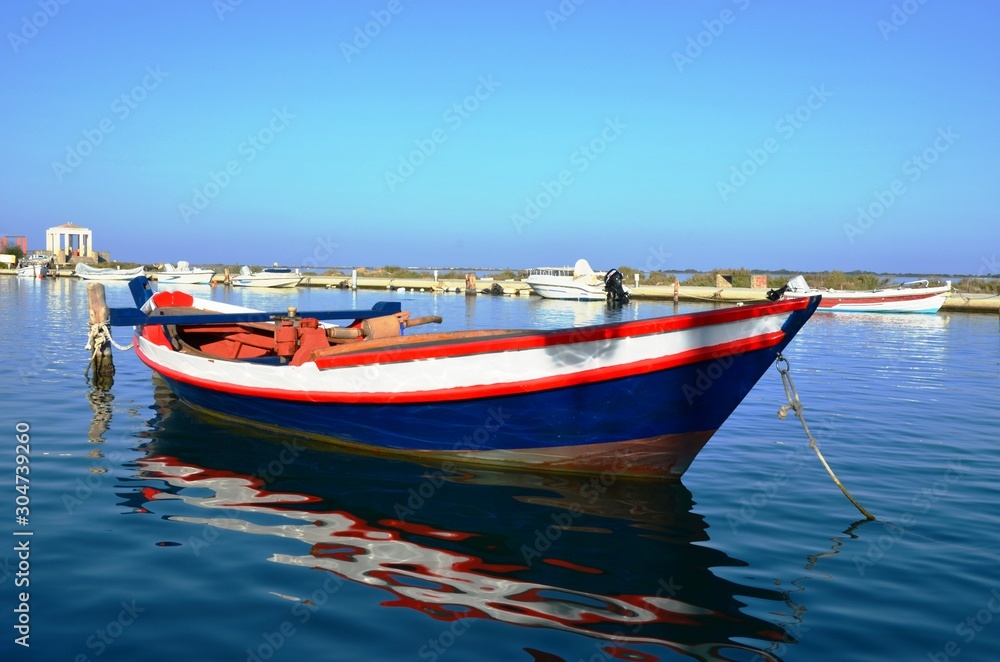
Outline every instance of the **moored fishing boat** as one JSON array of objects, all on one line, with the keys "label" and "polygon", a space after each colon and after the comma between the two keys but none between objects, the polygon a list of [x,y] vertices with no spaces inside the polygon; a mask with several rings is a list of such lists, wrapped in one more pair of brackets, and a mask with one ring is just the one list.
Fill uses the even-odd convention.
[{"label": "moored fishing boat", "polygon": [[232,285],[243,287],[265,287],[276,288],[297,286],[304,277],[297,272],[285,267],[268,267],[254,273],[248,266],[243,266],[238,275],[232,278]]},{"label": "moored fishing boat", "polygon": [[37,278],[44,278],[49,275],[49,266],[51,262],[51,256],[43,253],[36,252],[25,256],[20,260],[16,266],[16,273],[18,277]]},{"label": "moored fishing boat", "polygon": [[49,275],[49,269],[46,262],[25,260],[17,264],[16,271],[17,277],[34,278],[44,278]]},{"label": "moored fishing boat", "polygon": [[206,268],[192,268],[188,262],[179,260],[176,267],[168,263],[163,265],[163,269],[156,274],[157,282],[163,284],[210,284],[215,274],[214,270]]},{"label": "moored fishing boat", "polygon": [[141,266],[129,269],[95,268],[83,263],[77,263],[74,270],[78,277],[85,280],[106,281],[128,281],[144,274],[144,267]]},{"label": "moored fishing boat", "polygon": [[[378,451],[496,465],[651,476],[680,475],[816,309],[820,297],[783,300],[667,317],[559,330],[484,330],[402,335],[404,328],[439,318],[410,320],[397,303],[383,303],[368,311],[325,311],[299,314],[267,313],[196,298],[182,292],[160,292],[151,297],[144,277],[131,284],[141,309],[112,309],[111,325],[135,325],[135,350],[139,358],[163,378],[182,400],[197,408],[264,427],[288,429]],[[353,319],[347,327],[330,326],[320,319]]]},{"label": "moored fishing boat", "polygon": [[825,312],[853,312],[916,313],[937,313],[948,297],[951,290],[951,281],[945,281],[945,285],[931,288],[927,279],[904,283],[894,288],[883,288],[871,290],[837,290],[810,287],[802,277],[798,276],[790,281],[784,298],[801,298],[822,295],[818,310]]}]

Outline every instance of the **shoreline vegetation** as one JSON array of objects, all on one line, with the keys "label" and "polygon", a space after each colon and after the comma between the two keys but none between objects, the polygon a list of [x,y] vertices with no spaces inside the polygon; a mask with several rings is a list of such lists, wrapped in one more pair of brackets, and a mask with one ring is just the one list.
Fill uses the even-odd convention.
[{"label": "shoreline vegetation", "polygon": [[[673,271],[659,270],[650,271],[624,265],[617,267],[627,285],[670,287],[677,279],[683,287],[718,287],[721,275],[732,288],[751,288],[751,276],[766,275],[768,288],[780,288],[794,275],[802,275],[811,287],[844,290],[873,290],[895,285],[897,278],[928,279],[930,287],[944,285],[945,280],[952,280],[952,288],[959,293],[1000,295],[1000,274],[973,276],[969,275],[913,274],[892,274],[857,271],[845,272],[839,270],[806,272],[783,269],[771,270],[751,270],[744,267],[703,271],[686,269]],[[466,274],[473,273],[477,279],[498,282],[522,282],[528,275],[529,269],[501,269],[477,267],[461,268],[405,267],[389,265],[378,267],[350,267],[318,268],[297,267],[304,276],[350,279],[352,270],[356,269],[359,278],[402,280],[427,280],[436,277],[440,280],[453,280],[464,281]],[[118,268],[125,269],[143,266],[154,273],[162,268],[162,264],[151,265],[132,262],[111,261],[98,265],[103,268]],[[231,274],[238,274],[242,265],[216,263],[195,265],[216,269],[218,281],[227,268]],[[3,252],[14,255],[19,261],[24,255],[17,246],[7,246]],[[249,265],[252,270],[262,269],[267,265]]]},{"label": "shoreline vegetation", "polygon": [[[944,285],[946,280],[952,280],[952,289],[963,293],[1000,295],[1000,273],[981,276],[963,276],[900,274],[891,274],[856,271],[844,272],[839,270],[810,272],[783,270],[765,271],[742,268],[728,269],[669,271],[645,271],[624,265],[616,268],[623,274],[625,283],[631,286],[635,283],[635,274],[639,275],[639,286],[671,287],[680,274],[680,284],[685,287],[716,287],[720,275],[730,280],[733,288],[751,288],[751,275],[767,275],[767,288],[780,288],[793,276],[802,275],[811,287],[845,290],[873,290],[895,285],[897,278],[928,279],[931,287]],[[438,279],[464,281],[466,274],[474,273],[479,280],[522,282],[528,275],[528,269],[470,268],[436,269]],[[426,280],[434,278],[435,268],[411,268],[389,265],[378,267],[356,267],[359,278]],[[304,276],[350,279],[352,268],[299,268]],[[214,268],[220,276],[227,267],[232,275],[238,274],[242,264],[203,264],[197,266]],[[128,269],[143,265],[131,262],[107,262],[100,267]],[[268,265],[249,265],[254,272]],[[151,272],[163,265],[145,265]]]}]

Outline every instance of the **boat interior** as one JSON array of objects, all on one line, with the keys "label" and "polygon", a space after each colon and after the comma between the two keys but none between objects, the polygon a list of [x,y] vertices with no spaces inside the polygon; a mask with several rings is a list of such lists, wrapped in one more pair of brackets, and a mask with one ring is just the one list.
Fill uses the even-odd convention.
[{"label": "boat interior", "polygon": [[[441,323],[443,318],[434,316],[412,318],[405,312],[353,321],[347,326],[323,326],[315,318],[291,316],[269,322],[253,322],[149,326],[146,335],[162,330],[163,337],[175,351],[218,359],[297,366],[318,359],[385,349],[479,340],[489,338],[522,336],[531,332],[522,330],[475,330],[423,333],[403,335],[405,329],[428,324]],[[169,306],[155,309],[152,315],[204,315],[210,311],[184,306]]]}]

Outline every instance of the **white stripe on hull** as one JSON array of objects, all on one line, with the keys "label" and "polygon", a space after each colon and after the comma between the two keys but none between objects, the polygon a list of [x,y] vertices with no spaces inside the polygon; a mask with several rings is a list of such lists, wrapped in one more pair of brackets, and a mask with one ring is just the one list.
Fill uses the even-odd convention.
[{"label": "white stripe on hull", "polygon": [[[216,383],[223,389],[233,384],[256,389],[277,389],[291,392],[316,391],[339,393],[411,393],[485,385],[510,384],[550,377],[571,375],[581,371],[618,366],[716,346],[780,331],[789,313],[782,313],[721,324],[678,330],[672,332],[509,351],[392,363],[342,367],[321,370],[312,362],[297,366],[271,366],[219,359],[215,360],[179,353],[138,337],[137,348],[160,366]],[[386,358],[393,354],[389,347]]]}]

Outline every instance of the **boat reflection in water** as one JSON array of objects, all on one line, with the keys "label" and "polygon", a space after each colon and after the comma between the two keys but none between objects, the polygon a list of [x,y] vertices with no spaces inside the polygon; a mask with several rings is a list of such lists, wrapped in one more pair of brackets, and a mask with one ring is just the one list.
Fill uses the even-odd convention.
[{"label": "boat reflection in water", "polygon": [[[279,441],[202,417],[178,401],[158,382],[158,415],[151,423],[138,476],[149,484],[141,493],[140,511],[193,513],[165,516],[168,521],[196,525],[191,538],[175,533],[176,539],[193,540],[209,525],[222,530],[300,540],[302,554],[268,552],[270,561],[333,573],[340,579],[382,589],[395,598],[382,606],[411,608],[441,622],[482,618],[530,628],[550,628],[596,638],[613,659],[651,659],[649,646],[662,647],[698,659],[779,659],[774,653],[795,639],[787,628],[746,613],[749,601],[793,624],[801,610],[784,591],[742,585],[715,575],[712,569],[747,565],[710,546],[706,522],[693,509],[691,494],[681,483],[617,480],[611,475],[582,477],[431,466],[347,453],[302,439]],[[191,506],[213,511],[199,517]]]}]

